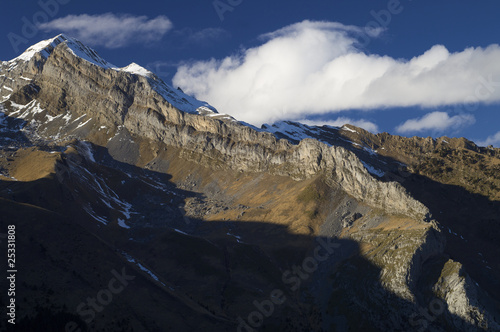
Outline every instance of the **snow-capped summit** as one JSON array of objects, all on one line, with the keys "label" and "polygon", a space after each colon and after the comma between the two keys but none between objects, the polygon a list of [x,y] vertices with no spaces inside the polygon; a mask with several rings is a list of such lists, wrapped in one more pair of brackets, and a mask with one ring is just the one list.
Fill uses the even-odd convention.
[{"label": "snow-capped summit", "polygon": [[36,53],[40,53],[46,59],[50,54],[53,48],[54,48],[62,42],[68,38],[62,34],[61,34],[51,39],[41,41],[36,44],[31,46],[24,52],[19,56],[9,61],[10,62],[16,62],[20,60],[24,61],[28,61],[32,59],[32,58]]},{"label": "snow-capped summit", "polygon": [[133,75],[137,75],[146,78],[155,91],[159,93],[164,99],[176,108],[184,112],[210,116],[218,115],[217,110],[207,103],[186,94],[181,90],[175,89],[168,85],[152,72],[134,62],[124,67],[120,68],[103,59],[96,51],[76,39],[63,34],[59,34],[53,38],[42,41],[30,47],[19,56],[7,62],[2,63],[8,71],[15,69],[20,64],[31,61],[36,54],[40,54],[44,59],[48,59],[53,52],[55,48],[61,44],[73,55],[103,69],[129,73]]},{"label": "snow-capped summit", "polygon": [[76,39],[67,36],[63,34],[61,34],[51,39],[42,41],[30,47],[18,57],[9,61],[11,63],[20,61],[30,61],[37,52],[46,59],[59,44],[64,43],[74,55],[98,66],[108,69],[109,68],[118,68],[109,62],[108,62],[98,55],[96,51],[85,45]]},{"label": "snow-capped summit", "polygon": [[151,78],[155,75],[152,72],[137,64],[133,62],[127,66],[119,69],[121,71],[127,72]]}]

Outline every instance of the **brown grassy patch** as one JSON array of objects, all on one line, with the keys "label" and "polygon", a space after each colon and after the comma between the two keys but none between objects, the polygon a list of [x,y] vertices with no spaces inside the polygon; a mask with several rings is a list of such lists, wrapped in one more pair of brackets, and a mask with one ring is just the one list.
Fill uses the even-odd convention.
[{"label": "brown grassy patch", "polygon": [[11,175],[20,181],[32,181],[43,178],[55,173],[55,167],[57,160],[60,160],[60,153],[51,153],[37,150],[36,148],[31,148],[27,149],[21,149],[17,151],[16,157],[10,166],[9,170]]}]

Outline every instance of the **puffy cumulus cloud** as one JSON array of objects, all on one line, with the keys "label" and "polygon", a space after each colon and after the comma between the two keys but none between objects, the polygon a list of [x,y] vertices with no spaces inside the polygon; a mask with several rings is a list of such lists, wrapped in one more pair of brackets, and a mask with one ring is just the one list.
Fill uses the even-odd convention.
[{"label": "puffy cumulus cloud", "polygon": [[[304,21],[283,28],[277,31],[261,36],[261,44],[222,59],[213,59],[185,64],[179,67],[173,79],[174,84],[200,99],[209,101],[220,110],[242,120],[255,124],[287,119],[300,119],[312,114],[324,114],[351,109],[376,109],[390,107],[423,106],[428,107],[475,102],[495,102],[500,100],[500,46],[494,45],[484,48],[468,48],[461,52],[451,54],[444,46],[436,45],[423,54],[408,60],[397,59],[362,52],[362,45],[367,36],[364,29],[332,22],[318,22]],[[376,38],[383,30],[372,30],[369,38]]]},{"label": "puffy cumulus cloud", "polygon": [[484,141],[477,141],[477,145],[482,146],[487,146],[492,145],[496,147],[500,147],[500,131],[495,134],[486,138]]},{"label": "puffy cumulus cloud", "polygon": [[436,111],[436,112],[429,113],[420,118],[414,119],[410,119],[397,127],[396,126],[396,131],[402,133],[406,133],[419,132],[427,130],[438,131],[442,131],[446,129],[457,129],[465,126],[475,124],[475,117],[470,114],[464,114],[452,116],[451,117],[445,112]]},{"label": "puffy cumulus cloud", "polygon": [[325,125],[329,126],[340,127],[346,124],[350,124],[364,129],[370,132],[375,134],[379,132],[379,129],[377,124],[373,122],[363,119],[356,119],[345,117],[338,117],[337,119],[324,121],[318,120],[299,120],[297,121],[308,125],[321,126]]},{"label": "puffy cumulus cloud", "polygon": [[45,31],[61,31],[73,36],[82,41],[91,45],[99,45],[108,48],[120,48],[135,43],[147,43],[160,40],[173,26],[172,22],[165,16],[159,16],[150,20],[147,16],[135,16],[127,14],[119,14],[108,13],[99,15],[70,15],[39,25],[39,28]]}]

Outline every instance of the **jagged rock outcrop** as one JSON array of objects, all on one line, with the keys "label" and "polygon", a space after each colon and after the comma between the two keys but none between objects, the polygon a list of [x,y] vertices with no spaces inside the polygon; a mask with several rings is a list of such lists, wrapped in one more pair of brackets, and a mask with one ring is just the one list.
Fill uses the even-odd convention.
[{"label": "jagged rock outcrop", "polygon": [[461,264],[448,259],[443,268],[440,276],[433,288],[434,293],[445,302],[455,328],[464,331],[472,331],[477,330],[470,326],[478,326],[484,329],[493,331],[500,330],[500,327],[491,316],[480,300],[481,296],[479,287],[464,270]]},{"label": "jagged rock outcrop", "polygon": [[422,271],[422,265],[428,258],[442,254],[445,246],[445,240],[438,229],[433,227],[406,231],[396,230],[387,231],[371,230],[355,233],[351,236],[359,241],[369,243],[377,249],[367,254],[369,258],[383,269],[381,275],[381,280],[385,286],[392,290],[401,297],[415,302],[414,295],[417,282],[421,275]]}]

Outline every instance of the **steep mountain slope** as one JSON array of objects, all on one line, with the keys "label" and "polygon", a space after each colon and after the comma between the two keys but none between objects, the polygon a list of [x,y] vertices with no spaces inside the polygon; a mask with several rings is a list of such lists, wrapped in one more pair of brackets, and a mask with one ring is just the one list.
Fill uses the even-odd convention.
[{"label": "steep mountain slope", "polygon": [[[214,108],[172,88],[135,63],[118,69],[76,40],[61,35],[32,47],[17,58],[0,64],[1,132],[0,225],[16,224],[19,240],[19,262],[29,273],[19,279],[18,323],[27,327],[45,324],[54,330],[74,325],[88,330],[165,330],[250,331],[254,329],[294,331],[348,330],[451,330],[499,329],[498,264],[494,259],[498,248],[498,186],[481,193],[473,179],[458,184],[456,178],[472,167],[465,155],[473,152],[487,166],[477,168],[478,181],[497,180],[498,150],[479,148],[453,140],[444,156],[435,140],[397,138],[387,134],[373,135],[355,127],[315,127],[292,123],[281,123],[257,129],[216,112]],[[86,301],[108,287],[111,278],[124,268],[135,277],[103,307],[94,310]],[[432,173],[433,157],[445,165],[455,163],[461,172],[449,178]],[[459,215],[454,200],[460,189],[463,197],[478,195],[468,213]],[[470,232],[475,227],[470,218],[483,208],[479,224],[492,230]],[[484,243],[489,266],[479,261],[475,250]],[[465,250],[450,230],[469,237]],[[430,161],[419,168],[412,163],[423,158]],[[421,313],[428,308],[433,315]]]}]

